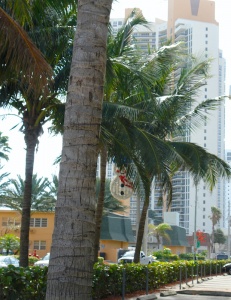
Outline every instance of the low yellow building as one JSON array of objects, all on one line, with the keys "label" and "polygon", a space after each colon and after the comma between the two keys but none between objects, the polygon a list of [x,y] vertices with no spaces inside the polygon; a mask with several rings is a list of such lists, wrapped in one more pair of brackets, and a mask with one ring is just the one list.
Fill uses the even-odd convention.
[{"label": "low yellow building", "polygon": [[[36,250],[36,252],[39,257],[43,257],[46,253],[50,251],[52,239],[52,235],[54,227],[54,212],[34,212],[31,216],[30,225],[29,242],[29,246],[28,253],[31,254]],[[18,211],[14,211],[9,209],[0,209],[0,237],[7,233],[13,233],[20,238],[20,233],[21,215]]]},{"label": "low yellow building", "polygon": [[[101,235],[99,255],[104,257],[105,259],[113,262],[117,262],[118,254],[118,249],[127,249],[130,242],[134,242],[134,237],[132,233],[131,222],[130,218],[120,215],[111,213],[103,217],[101,228]],[[43,257],[46,253],[50,252],[52,240],[52,236],[54,227],[54,212],[32,212],[30,223],[29,244],[28,254],[32,254],[35,249],[38,256]],[[7,233],[13,233],[20,238],[20,231],[21,215],[19,212],[8,209],[0,209],[0,237]]]}]

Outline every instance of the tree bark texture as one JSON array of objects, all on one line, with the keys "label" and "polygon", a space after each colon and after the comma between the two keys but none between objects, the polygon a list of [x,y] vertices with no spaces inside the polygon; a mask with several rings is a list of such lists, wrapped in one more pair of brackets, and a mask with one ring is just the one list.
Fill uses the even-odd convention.
[{"label": "tree bark texture", "polygon": [[100,159],[100,188],[97,205],[95,222],[96,222],[94,251],[94,262],[97,262],[98,258],[98,252],[100,240],[100,235],[102,219],[104,206],[105,185],[106,176],[107,156],[107,152],[105,147],[102,147]]},{"label": "tree bark texture", "polygon": [[137,263],[140,261],[140,252],[141,250],[143,237],[144,233],[145,225],[147,214],[148,209],[149,205],[149,192],[148,195],[145,195],[145,199],[141,214],[139,225],[139,227],[137,237],[135,253],[134,258],[134,262]]},{"label": "tree bark texture", "polygon": [[62,156],[60,167],[58,196],[55,215],[55,222],[48,275],[46,300],[74,300],[78,299],[85,300],[91,299],[94,256],[95,226],[96,199],[95,194],[96,174],[99,138],[99,133],[102,115],[103,90],[106,64],[106,47],[109,19],[112,0],[100,0],[94,1],[78,0],[78,13],[77,28],[75,36],[65,115]]},{"label": "tree bark texture", "polygon": [[37,129],[28,129],[25,133],[26,151],[26,155],[25,178],[25,186],[23,202],[22,207],[21,226],[20,233],[20,266],[24,267],[28,267],[28,260],[29,240],[30,218],[31,208],[32,186],[32,180],[34,164],[34,157],[36,145],[38,140]]}]

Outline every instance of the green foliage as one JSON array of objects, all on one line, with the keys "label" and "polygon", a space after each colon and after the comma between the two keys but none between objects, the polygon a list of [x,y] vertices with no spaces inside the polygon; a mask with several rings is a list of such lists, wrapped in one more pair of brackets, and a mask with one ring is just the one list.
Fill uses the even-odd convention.
[{"label": "green foliage", "polygon": [[188,281],[192,273],[196,276],[197,271],[200,277],[202,274],[207,276],[219,273],[220,271],[220,266],[228,261],[222,261],[218,263],[215,261],[181,261],[179,260],[174,262],[162,262],[154,263],[149,265],[133,264],[119,265],[115,264],[110,266],[95,264],[94,268],[93,289],[93,299],[99,299],[110,296],[117,296],[121,295],[123,275],[125,276],[126,284],[126,293],[130,293],[141,290],[145,291],[146,287],[146,281],[147,269],[148,271],[148,285],[149,289],[156,289],[169,283],[173,283],[178,281],[180,277],[180,268],[181,270],[181,277],[183,282],[186,278],[186,269],[188,276],[187,274]]},{"label": "green foliage", "polygon": [[223,244],[225,244],[226,240],[226,238],[223,231],[222,230],[218,228],[219,229],[214,230],[214,243]]},{"label": "green foliage", "polygon": [[34,263],[38,261],[40,259],[34,256],[29,256],[29,266],[34,266]]},{"label": "green foliage", "polygon": [[[101,262],[94,265],[93,282],[93,287],[92,291],[93,299],[95,300],[110,296],[121,296],[123,275],[125,276],[126,284],[126,293],[130,293],[142,290],[145,291],[146,286],[147,271],[148,273],[148,285],[149,289],[156,289],[169,283],[173,283],[178,281],[180,277],[180,268],[182,281],[186,280],[186,269],[188,276],[188,280],[191,280],[190,276],[193,272],[195,278],[197,273],[204,276],[214,275],[219,273],[223,264],[228,262],[226,261],[200,261],[187,261],[180,260],[172,262],[160,262],[147,265],[135,264],[118,265],[118,264],[105,265]],[[45,300],[47,274],[48,267],[42,268],[38,267],[18,268],[11,266],[4,268],[0,268],[0,300]],[[166,252],[170,252],[167,248]]]},{"label": "green foliage", "polygon": [[98,263],[102,265],[104,261],[104,258],[102,257],[98,257]]},{"label": "green foliage", "polygon": [[179,259],[178,255],[172,254],[170,249],[168,248],[164,248],[164,250],[160,250],[155,252],[154,251],[152,255],[156,257],[158,260],[163,261],[174,261]]},{"label": "green foliage", "polygon": [[[182,260],[194,260],[194,253],[181,253],[180,255],[179,253],[179,258]],[[197,253],[196,256],[196,260],[205,260],[206,256],[206,253]]]},{"label": "green foliage", "polygon": [[17,252],[19,250],[20,244],[20,239],[16,236],[13,234],[5,234],[4,236],[0,237],[0,249],[5,249],[7,254],[9,254],[10,251]]},{"label": "green foliage", "polygon": [[10,266],[6,268],[0,268],[0,299],[5,300],[44,300],[45,298],[46,287],[47,273],[48,268],[46,267],[42,268],[38,267],[30,268],[17,268],[13,266]]}]

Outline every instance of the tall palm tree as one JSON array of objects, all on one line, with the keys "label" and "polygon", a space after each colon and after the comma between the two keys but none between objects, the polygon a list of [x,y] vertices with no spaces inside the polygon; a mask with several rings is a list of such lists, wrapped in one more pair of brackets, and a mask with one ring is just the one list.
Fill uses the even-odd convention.
[{"label": "tall palm tree", "polygon": [[[50,211],[54,210],[56,200],[53,195],[49,188],[50,184],[47,178],[38,178],[36,173],[32,178],[32,197],[31,206],[32,214],[34,210],[35,211]],[[24,194],[25,188],[25,181],[19,174],[16,179],[9,179],[9,185],[4,190],[4,195],[3,202],[4,206],[8,207],[12,209],[16,210],[22,214]]]},{"label": "tall palm tree", "polygon": [[[32,192],[32,181],[35,151],[40,136],[43,132],[43,125],[57,116],[62,102],[56,96],[66,89],[69,70],[69,61],[71,58],[71,51],[72,39],[74,31],[73,27],[67,25],[73,25],[75,13],[72,7],[72,1],[68,2],[53,1],[49,0],[41,2],[36,0],[26,3],[24,9],[29,14],[25,16],[19,13],[18,2],[10,3],[4,1],[0,2],[2,8],[15,18],[7,16],[11,21],[17,27],[15,31],[9,27],[3,39],[5,50],[0,53],[1,66],[5,66],[10,69],[4,70],[5,77],[0,82],[1,86],[0,97],[0,105],[5,106],[9,105],[17,110],[22,122],[21,130],[24,134],[26,146],[25,185],[22,209],[22,222],[20,236],[20,266],[28,266],[29,227]],[[37,71],[37,67],[43,64],[36,60],[35,67],[30,70],[24,69],[20,72],[21,66],[18,62],[18,54],[14,53],[15,48],[6,46],[13,40],[10,33],[15,33],[14,37],[19,30],[22,35],[23,43],[19,44],[17,50],[24,45],[25,41],[28,42],[29,47],[35,56],[39,48],[43,55],[49,63],[49,72],[43,73],[39,72],[39,79],[34,75]],[[29,84],[26,77],[35,82],[35,84]],[[15,58],[12,63],[10,59],[5,60],[8,56]],[[42,86],[37,87],[36,82],[41,82]],[[29,43],[27,35],[31,36],[30,37]],[[5,51],[10,48],[10,53]],[[48,83],[52,80],[53,84]],[[25,29],[28,33],[26,36]],[[32,50],[37,51],[35,54]],[[31,65],[29,60],[28,64]]]},{"label": "tall palm tree", "polygon": [[[8,138],[7,136],[3,136],[1,131],[0,133],[0,160],[2,160],[1,159],[7,160],[9,159],[8,154],[10,152],[11,148],[9,146],[8,142]],[[0,166],[1,165],[1,161],[0,161]]]},{"label": "tall palm tree", "polygon": [[[104,104],[105,112],[102,124],[101,133],[109,146],[109,155],[121,165],[125,162],[133,161],[138,169],[142,179],[145,191],[145,199],[140,222],[136,247],[137,261],[139,260],[139,256],[147,211],[149,204],[150,187],[154,177],[161,177],[166,187],[171,187],[171,181],[172,173],[183,168],[189,170],[196,179],[202,178],[213,186],[216,182],[218,173],[222,175],[230,175],[230,170],[228,165],[213,155],[209,154],[202,148],[191,143],[179,142],[175,140],[179,135],[183,135],[187,121],[190,120],[190,125],[193,130],[202,122],[205,109],[213,109],[219,105],[220,99],[212,99],[205,101],[198,105],[191,112],[190,108],[195,106],[195,96],[198,92],[199,88],[203,86],[208,73],[207,71],[209,62],[195,62],[191,59],[191,65],[187,68],[181,68],[182,62],[182,58],[177,51],[177,45],[172,45],[159,50],[156,55],[156,59],[151,61],[150,65],[146,64],[154,72],[154,84],[151,85],[154,97],[146,99],[141,96],[142,101],[138,102],[134,101],[135,97],[132,98],[130,107],[126,104],[129,102],[124,101],[119,110],[115,105],[113,111],[113,103]],[[177,69],[181,70],[176,82],[172,81],[174,74]],[[120,99],[120,103],[124,100]],[[178,55],[177,59],[174,58]]]},{"label": "tall palm tree", "polygon": [[[1,165],[1,159],[7,160],[8,162],[9,156],[8,158],[8,153],[9,153],[11,149],[9,146],[8,141],[8,137],[2,135],[2,132],[0,132],[0,171],[3,167]],[[2,200],[4,197],[4,189],[8,186],[9,182],[8,180],[6,181],[5,181],[9,175],[10,174],[6,172],[0,174],[0,203],[2,206]]]},{"label": "tall palm tree", "polygon": [[[59,187],[55,218],[56,225],[54,229],[47,285],[46,299],[72,299],[76,298],[85,299],[91,299],[91,291],[93,271],[94,253],[93,249],[95,228],[95,187],[100,125],[102,112],[103,90],[106,65],[106,48],[109,18],[112,0],[94,2],[83,0],[78,0],[78,12],[77,27],[74,41],[73,54],[65,114],[62,157],[60,166]],[[63,267],[60,273],[60,265]]]},{"label": "tall palm tree", "polygon": [[[129,84],[123,85],[123,79],[132,75],[133,81],[131,79],[131,86],[135,86],[135,78],[137,78],[136,82],[137,84],[139,80],[139,84],[143,81],[142,89],[144,92],[147,88],[147,80],[143,80],[148,76],[139,71],[139,66],[134,68],[134,63],[137,62],[138,57],[140,54],[138,50],[133,47],[134,43],[132,43],[132,33],[137,25],[146,25],[147,22],[141,13],[133,10],[131,14],[127,19],[115,36],[109,26],[107,49],[107,55],[106,76],[104,92],[104,103],[118,101],[119,97],[116,96],[117,92],[120,96],[127,97],[130,92]],[[100,140],[101,138],[100,149],[100,176],[101,180],[100,183],[100,190],[97,201],[96,216],[95,244],[94,249],[95,253],[94,256],[94,261],[97,262],[98,258],[98,253],[101,225],[105,198],[104,195],[105,187],[106,167],[108,160],[108,145],[103,137],[101,133]],[[129,64],[125,63],[128,61],[128,56],[131,61],[132,57],[133,64],[129,61]],[[103,109],[103,117],[102,124],[104,119],[105,111]]]},{"label": "tall palm tree", "polygon": [[220,220],[222,216],[221,210],[218,208],[214,206],[212,206],[211,209],[211,213],[212,213],[210,217],[209,215],[209,218],[212,222],[212,239],[213,253],[214,251],[214,237],[215,227],[218,223]]},{"label": "tall palm tree", "polygon": [[158,250],[161,243],[161,238],[165,238],[166,240],[170,240],[169,234],[165,231],[172,229],[170,225],[166,223],[160,223],[159,225],[149,224],[148,227],[148,234],[156,237],[157,240]]}]

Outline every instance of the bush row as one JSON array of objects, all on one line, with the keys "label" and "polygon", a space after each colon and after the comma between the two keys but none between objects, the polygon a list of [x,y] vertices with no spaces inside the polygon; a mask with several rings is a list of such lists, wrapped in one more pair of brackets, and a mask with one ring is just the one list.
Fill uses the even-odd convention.
[{"label": "bush row", "polygon": [[208,276],[221,273],[221,268],[227,261],[187,261],[178,260],[173,262],[160,262],[147,265],[148,266],[137,264],[113,265],[107,266],[100,264],[95,264],[94,268],[93,291],[93,299],[100,299],[109,295],[118,296],[122,294],[122,284],[124,272],[125,272],[126,289],[126,293],[131,293],[137,291],[146,290],[146,286],[147,270],[148,272],[148,289],[156,289],[166,284],[179,281],[180,277],[180,269],[182,282],[187,279],[191,280],[192,273],[194,278],[199,277]]},{"label": "bush row", "polygon": [[[151,264],[147,266],[138,264],[133,264],[117,265],[119,264],[106,265],[99,263],[95,264],[94,268],[93,285],[93,299],[99,299],[104,298],[110,295],[117,296],[121,295],[123,278],[125,278],[126,286],[126,293],[130,293],[146,289],[146,281],[148,278],[148,289],[156,289],[166,284],[176,282],[180,279],[179,271],[181,268],[181,276],[182,280],[189,279],[192,273],[195,276],[208,276],[213,274],[217,274],[221,272],[221,266],[228,261],[176,261],[174,262],[160,262]],[[9,266],[8,268],[0,268],[0,300],[44,300],[45,298],[47,275],[47,267],[41,268],[37,267],[17,268],[13,266]]]}]

